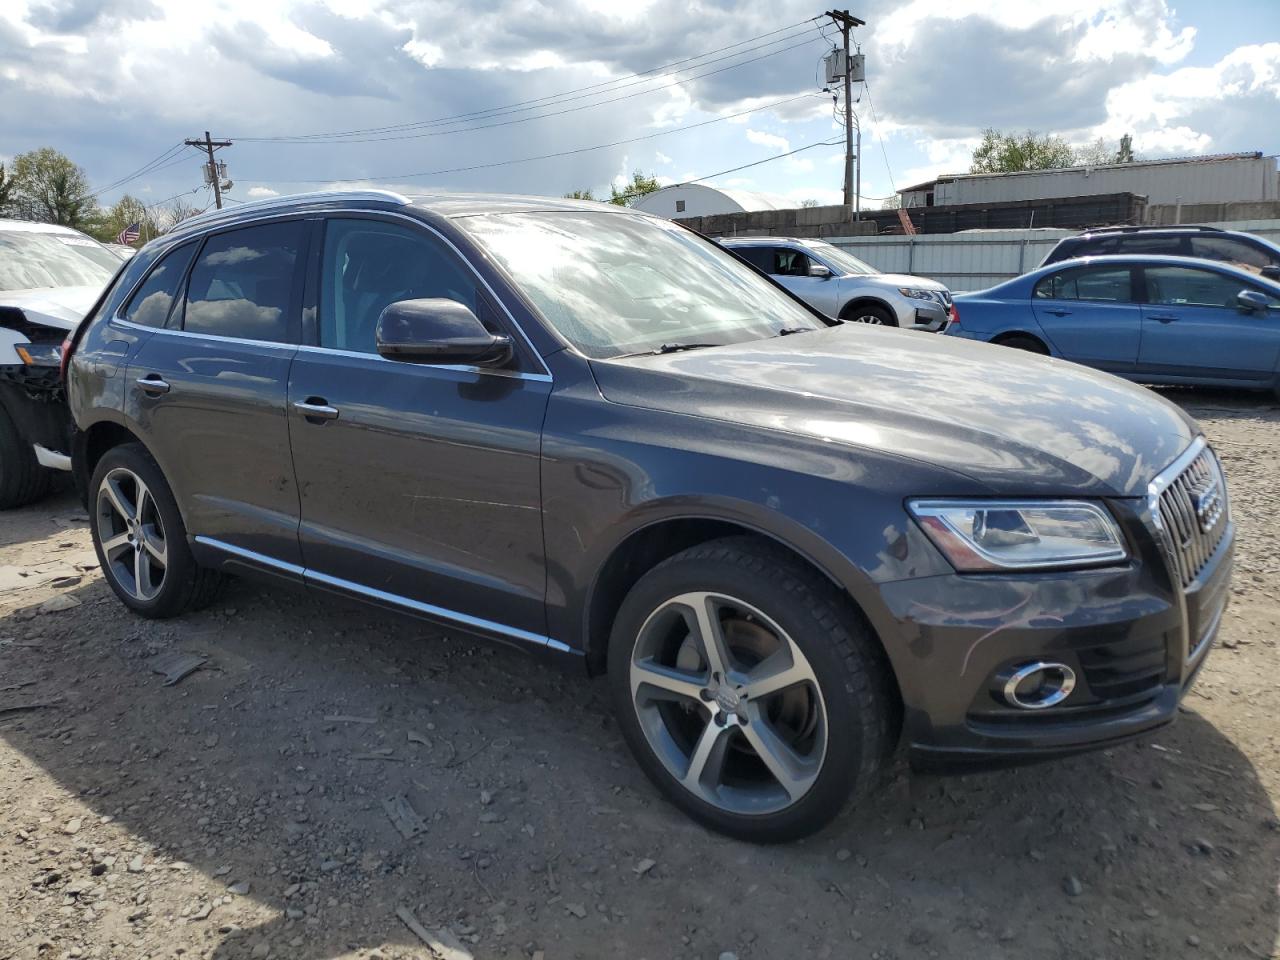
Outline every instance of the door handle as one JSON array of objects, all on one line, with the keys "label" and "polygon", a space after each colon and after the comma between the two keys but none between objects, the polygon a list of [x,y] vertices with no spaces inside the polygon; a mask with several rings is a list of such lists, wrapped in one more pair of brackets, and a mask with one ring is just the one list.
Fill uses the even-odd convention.
[{"label": "door handle", "polygon": [[1046,310],[1050,315],[1061,317],[1070,315],[1072,311],[1060,308],[1054,308]]},{"label": "door handle", "polygon": [[311,397],[306,400],[296,402],[292,405],[303,417],[313,422],[336,420],[339,416],[339,409],[328,404],[323,398]]},{"label": "door handle", "polygon": [[1164,324],[1175,322],[1178,318],[1177,316],[1169,315],[1156,315],[1149,317]]},{"label": "door handle", "polygon": [[150,374],[136,380],[136,382],[145,393],[158,396],[169,392],[171,388],[170,384],[155,374]]}]

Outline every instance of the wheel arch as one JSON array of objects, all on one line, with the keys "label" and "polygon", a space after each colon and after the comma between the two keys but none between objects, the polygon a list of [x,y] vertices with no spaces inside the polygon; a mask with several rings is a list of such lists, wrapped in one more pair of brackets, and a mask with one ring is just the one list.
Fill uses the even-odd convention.
[{"label": "wheel arch", "polygon": [[885,311],[896,326],[900,325],[897,311],[886,299],[870,294],[857,294],[848,300],[841,308],[838,316],[843,319],[859,307],[873,306]]},{"label": "wheel arch", "polygon": [[112,448],[129,443],[138,443],[155,459],[145,442],[124,424],[113,419],[101,419],[76,432],[72,446],[73,479],[82,503],[89,509],[89,484],[97,465],[105,454]]},{"label": "wheel arch", "polygon": [[650,520],[628,531],[609,551],[606,559],[599,565],[585,597],[581,638],[588,672],[593,676],[606,672],[609,638],[617,609],[633,585],[653,567],[672,556],[695,545],[732,536],[749,536],[784,552],[800,564],[820,575],[846,604],[852,615],[861,621],[883,655],[894,686],[894,693],[901,703],[901,694],[892,659],[863,601],[868,598],[870,578],[841,556],[835,548],[810,532],[802,546],[797,532],[780,530],[741,516],[727,516],[722,514],[681,512]]},{"label": "wheel arch", "polygon": [[1042,346],[1046,355],[1056,355],[1051,343],[1043,334],[1026,329],[1017,328],[1004,330],[991,338],[990,342],[999,345],[1006,345],[1010,340],[1025,339],[1034,341]]}]

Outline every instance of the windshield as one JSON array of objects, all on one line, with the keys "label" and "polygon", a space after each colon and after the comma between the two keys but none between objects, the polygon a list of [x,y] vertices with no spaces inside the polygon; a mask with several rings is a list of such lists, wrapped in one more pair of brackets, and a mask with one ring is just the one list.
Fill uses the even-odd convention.
[{"label": "windshield", "polygon": [[831,244],[818,241],[806,241],[805,245],[826,261],[837,267],[841,275],[875,275],[882,272],[853,256],[846,251]]},{"label": "windshield", "polygon": [[119,257],[88,237],[72,234],[9,230],[0,230],[0,291],[39,288],[81,286],[103,286],[109,281],[121,262]]},{"label": "windshield", "polygon": [[597,359],[640,353],[678,344],[722,345],[769,338],[784,329],[822,329],[823,322],[751,269],[692,232],[662,219],[601,212],[583,211],[476,215],[458,221],[507,271],[549,322],[586,356]]}]

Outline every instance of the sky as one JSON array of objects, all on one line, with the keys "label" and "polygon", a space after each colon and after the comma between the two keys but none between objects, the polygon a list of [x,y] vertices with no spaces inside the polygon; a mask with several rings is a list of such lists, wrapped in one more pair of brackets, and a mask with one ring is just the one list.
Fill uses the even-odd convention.
[{"label": "sky", "polygon": [[[196,151],[180,142],[209,132],[234,144],[223,152],[236,201],[338,186],[377,185],[405,191],[471,190],[558,195],[577,188],[604,194],[639,169],[667,184],[705,178],[713,185],[771,192],[795,201],[840,202],[843,132],[822,82],[821,59],[838,37],[819,4],[786,0],[492,0],[484,5],[436,0],[6,0],[0,6],[0,162],[35,147],[53,146],[81,165],[104,205],[128,191],[150,205],[178,196],[200,208],[210,202]],[[866,60],[867,83],[855,88],[855,113],[862,131],[862,204],[875,208],[895,190],[943,173],[964,172],[982,128],[1052,132],[1077,145],[1130,133],[1138,155],[1148,158],[1247,150],[1280,153],[1280,0],[859,0],[849,11],[868,22],[853,35]]]}]

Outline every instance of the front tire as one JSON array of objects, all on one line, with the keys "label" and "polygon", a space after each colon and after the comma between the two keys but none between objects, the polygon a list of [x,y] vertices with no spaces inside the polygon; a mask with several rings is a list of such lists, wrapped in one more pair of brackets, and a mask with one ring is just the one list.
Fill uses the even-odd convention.
[{"label": "front tire", "polygon": [[205,606],[214,599],[223,579],[220,573],[199,567],[190,550],[182,518],[171,490],[157,464],[139,443],[116,446],[104,455],[95,468],[90,485],[91,534],[103,574],[111,588],[127,607],[146,618],[163,619]]},{"label": "front tire", "polygon": [[842,312],[841,319],[846,322],[893,327],[899,326],[896,320],[885,308],[873,305],[853,305],[848,307]]},{"label": "front tire", "polygon": [[621,605],[609,643],[609,684],[622,731],[643,770],[670,801],[699,822],[730,836],[757,842],[784,842],[818,831],[876,782],[879,768],[894,746],[896,712],[887,663],[866,627],[825,579],[767,542],[737,536],[690,548],[657,565],[637,582]]},{"label": "front tire", "polygon": [[31,444],[25,441],[5,409],[0,406],[0,509],[10,509],[22,506],[40,499],[49,492],[53,484],[53,473],[38,464]]},{"label": "front tire", "polygon": [[1043,342],[1034,337],[1026,335],[1015,335],[996,341],[997,344],[1040,355],[1049,356],[1049,351]]}]

